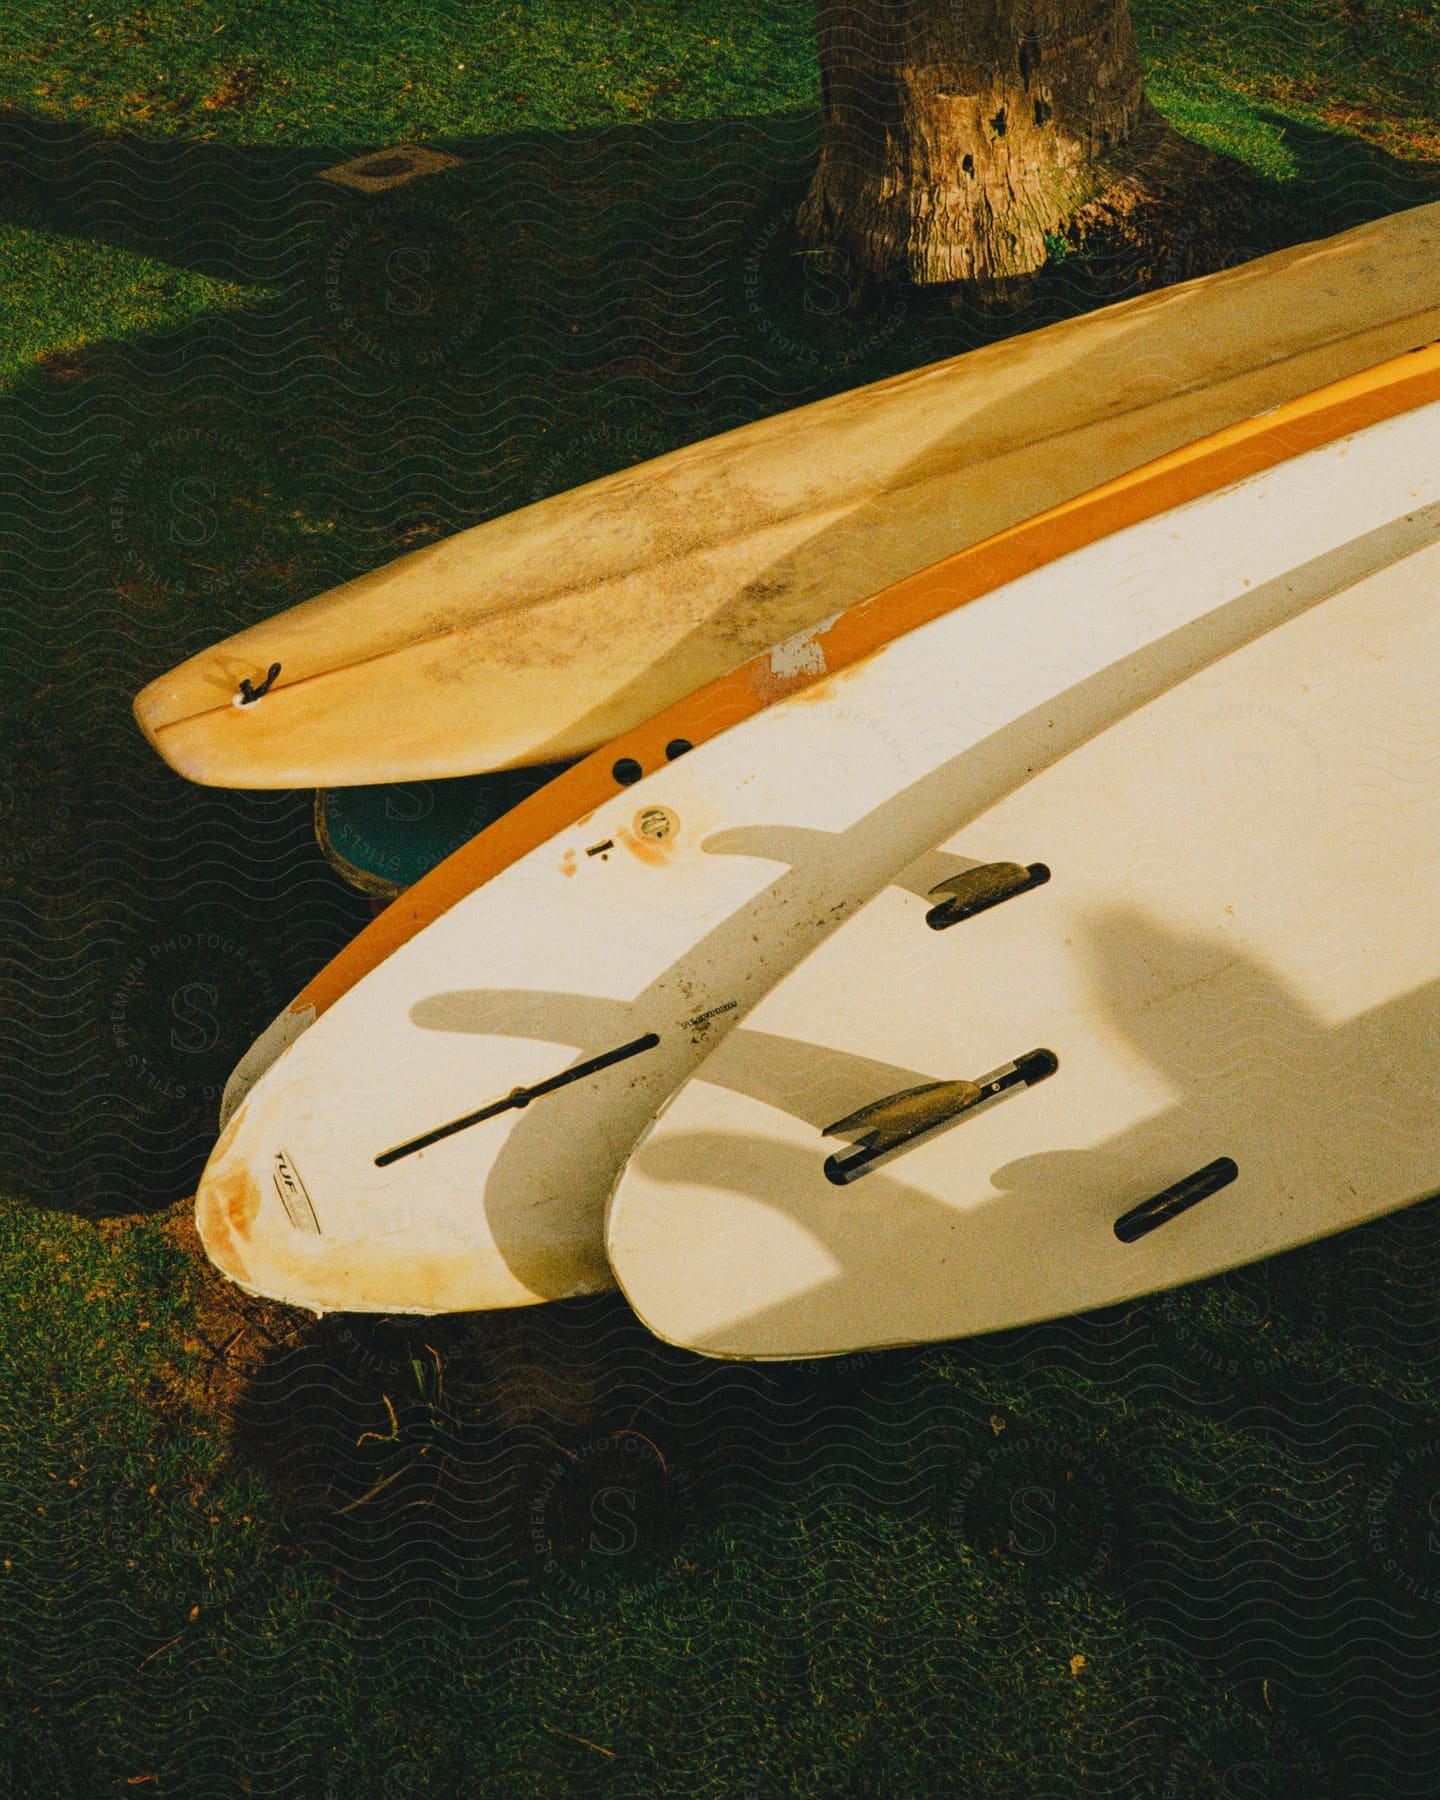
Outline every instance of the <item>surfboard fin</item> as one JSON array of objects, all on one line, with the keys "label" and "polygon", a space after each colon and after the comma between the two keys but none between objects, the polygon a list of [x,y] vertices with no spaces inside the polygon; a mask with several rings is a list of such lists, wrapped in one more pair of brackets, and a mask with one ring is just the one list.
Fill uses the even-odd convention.
[{"label": "surfboard fin", "polygon": [[1050,870],[1043,864],[1022,865],[1014,862],[997,862],[977,866],[941,882],[929,891],[930,897],[947,896],[927,913],[926,921],[935,931],[944,929],[1050,880]]},{"label": "surfboard fin", "polygon": [[1058,1060],[1050,1050],[1038,1049],[981,1077],[977,1082],[963,1079],[922,1084],[868,1104],[823,1129],[822,1136],[850,1136],[855,1150],[830,1156],[823,1167],[829,1181],[841,1186],[893,1152],[950,1123],[983,1104],[1047,1078],[1058,1068]]},{"label": "surfboard fin", "polygon": [[822,1135],[847,1137],[870,1152],[878,1152],[941,1123],[978,1102],[982,1096],[979,1084],[963,1079],[922,1084],[870,1103],[825,1128]]},{"label": "surfboard fin", "polygon": [[1129,1210],[1114,1222],[1115,1235],[1122,1243],[1132,1243],[1235,1181],[1239,1173],[1237,1164],[1230,1157],[1220,1157]]},{"label": "surfboard fin", "polygon": [[241,679],[235,703],[243,706],[253,704],[269,693],[281,671],[282,663],[276,662],[271,664],[263,680],[257,685],[248,678]]},{"label": "surfboard fin", "polygon": [[518,1086],[502,1097],[471,1113],[445,1123],[376,1155],[374,1165],[383,1168],[507,1111],[526,1107],[533,1101],[653,1048],[661,1042],[658,1034],[651,1032],[616,1048],[591,1056],[531,1086]]}]

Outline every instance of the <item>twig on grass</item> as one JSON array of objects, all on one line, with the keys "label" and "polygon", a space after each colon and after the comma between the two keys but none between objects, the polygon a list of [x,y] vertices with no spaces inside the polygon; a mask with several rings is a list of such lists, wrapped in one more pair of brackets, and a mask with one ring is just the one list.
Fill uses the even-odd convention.
[{"label": "twig on grass", "polygon": [[556,1735],[560,1735],[609,1758],[614,1759],[618,1753],[576,1734],[544,1724],[543,1729]]}]

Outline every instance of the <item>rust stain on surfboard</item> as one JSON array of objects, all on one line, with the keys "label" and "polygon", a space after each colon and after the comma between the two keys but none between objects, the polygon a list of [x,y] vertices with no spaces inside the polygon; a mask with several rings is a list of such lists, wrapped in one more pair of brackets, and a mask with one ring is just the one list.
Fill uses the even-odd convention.
[{"label": "rust stain on surfboard", "polygon": [[641,836],[626,828],[621,828],[617,834],[618,842],[641,862],[655,868],[667,866],[671,858],[673,840],[657,840]]},{"label": "rust stain on surfboard", "polygon": [[219,1185],[220,1202],[235,1234],[242,1239],[248,1238],[260,1209],[260,1196],[258,1188],[248,1169],[243,1166],[232,1174],[224,1176]]},{"label": "rust stain on surfboard", "polygon": [[226,1167],[227,1154],[235,1142],[248,1111],[242,1103],[218,1139],[197,1204],[196,1217],[197,1229],[208,1255],[224,1273],[241,1282],[249,1281],[248,1267],[235,1241],[235,1236],[248,1237],[260,1208],[260,1194],[244,1162],[235,1167]]},{"label": "rust stain on surfboard", "polygon": [[222,1186],[208,1188],[201,1194],[197,1208],[197,1230],[208,1256],[223,1274],[243,1284],[249,1284],[250,1276],[246,1262],[239,1252],[230,1229],[226,1190]]}]

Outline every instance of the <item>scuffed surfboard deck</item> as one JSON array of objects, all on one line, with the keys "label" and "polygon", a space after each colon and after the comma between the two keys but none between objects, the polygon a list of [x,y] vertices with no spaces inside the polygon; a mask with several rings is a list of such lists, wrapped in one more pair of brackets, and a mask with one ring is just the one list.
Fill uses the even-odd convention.
[{"label": "scuffed surfboard deck", "polygon": [[[247,787],[337,786],[453,776],[581,756],[752,656],[915,571],[1190,441],[1440,336],[1440,203],[999,343],[700,442],[428,546],[227,639],[153,681],[136,699],[137,720],[163,758],[195,781]],[[258,687],[278,662],[275,684],[254,704],[237,704],[242,680]]]},{"label": "scuffed surfboard deck", "polygon": [[[1200,674],[1092,740],[950,838],[931,868],[1008,860],[1046,866],[1050,879],[943,929],[926,929],[935,900],[889,888],[776,989],[672,1101],[632,1157],[611,1202],[607,1244],[617,1278],[644,1321],[663,1338],[716,1356],[809,1356],[984,1332],[1126,1300],[1309,1242],[1440,1190],[1440,540],[1432,542]],[[1054,1072],[966,1117],[949,1092],[883,1104],[924,1082],[980,1076],[1039,1049],[1056,1059]],[[1198,1175],[1207,1195],[1137,1237],[1132,1209]],[[853,1180],[833,1180],[887,1117],[897,1133]]]}]

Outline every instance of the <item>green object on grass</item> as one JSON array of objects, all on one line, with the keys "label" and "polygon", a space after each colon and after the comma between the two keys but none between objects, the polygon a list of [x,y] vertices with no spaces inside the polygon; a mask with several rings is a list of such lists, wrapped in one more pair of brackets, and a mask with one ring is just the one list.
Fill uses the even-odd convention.
[{"label": "green object on grass", "polygon": [[391,898],[417,881],[475,835],[571,765],[560,763],[458,778],[316,790],[315,829],[318,842],[330,862],[353,887],[374,896]]}]

